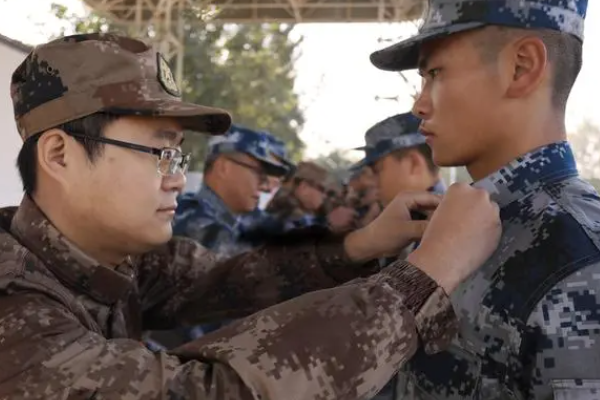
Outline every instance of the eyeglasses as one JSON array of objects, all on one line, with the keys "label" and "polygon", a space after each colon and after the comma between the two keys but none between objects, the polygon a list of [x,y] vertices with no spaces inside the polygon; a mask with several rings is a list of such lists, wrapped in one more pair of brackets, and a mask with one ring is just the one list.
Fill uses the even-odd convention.
[{"label": "eyeglasses", "polygon": [[103,137],[92,137],[82,134],[71,132],[65,132],[73,137],[84,140],[91,140],[97,142],[114,145],[120,147],[151,154],[158,157],[157,168],[158,172],[163,176],[170,176],[179,173],[186,174],[191,158],[191,154],[183,154],[179,149],[167,147],[160,149]]},{"label": "eyeglasses", "polygon": [[268,183],[268,174],[261,167],[252,165],[236,159],[232,157],[226,157],[227,159],[235,164],[236,164],[252,171],[256,174],[259,180],[260,184],[263,184]]}]

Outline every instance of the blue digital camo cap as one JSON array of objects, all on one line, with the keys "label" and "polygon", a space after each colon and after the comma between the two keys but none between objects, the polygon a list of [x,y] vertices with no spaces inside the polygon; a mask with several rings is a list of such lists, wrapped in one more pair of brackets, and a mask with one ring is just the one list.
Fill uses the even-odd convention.
[{"label": "blue digital camo cap", "polygon": [[296,167],[294,163],[289,159],[287,150],[285,142],[279,139],[266,131],[262,133],[265,134],[270,142],[272,152],[288,169],[288,173],[293,173]]},{"label": "blue digital camo cap", "polygon": [[429,40],[489,25],[498,25],[518,28],[533,29],[544,29],[553,30],[570,34],[583,41],[584,31],[584,22],[588,4],[588,0],[429,0],[424,15],[424,22],[417,35],[371,54],[370,58],[373,65],[382,70],[399,71],[417,68],[420,45]]},{"label": "blue digital camo cap", "polygon": [[207,160],[213,159],[218,155],[230,153],[244,153],[260,161],[266,169],[267,173],[274,176],[282,176],[288,174],[288,168],[283,162],[279,160],[271,143],[271,141],[266,134],[259,132],[237,125],[232,125],[229,131],[224,135],[212,137],[208,143],[208,149]]},{"label": "blue digital camo cap", "polygon": [[417,146],[426,143],[426,138],[419,132],[420,120],[411,113],[403,113],[385,119],[377,123],[366,132],[365,137],[365,146],[356,149],[365,151],[365,157],[350,168],[351,172],[357,171],[366,166],[374,164],[375,162],[393,151]]}]

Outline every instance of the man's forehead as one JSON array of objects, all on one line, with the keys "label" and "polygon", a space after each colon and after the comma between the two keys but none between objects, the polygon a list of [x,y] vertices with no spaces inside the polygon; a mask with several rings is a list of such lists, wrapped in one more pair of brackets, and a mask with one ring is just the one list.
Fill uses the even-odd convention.
[{"label": "man's forehead", "polygon": [[419,47],[419,51],[418,66],[420,70],[427,68],[432,60],[434,60],[439,57],[449,55],[457,57],[461,57],[460,53],[464,54],[467,44],[470,44],[469,39],[480,33],[478,29],[477,31],[463,32],[440,38],[433,39],[425,42]]}]

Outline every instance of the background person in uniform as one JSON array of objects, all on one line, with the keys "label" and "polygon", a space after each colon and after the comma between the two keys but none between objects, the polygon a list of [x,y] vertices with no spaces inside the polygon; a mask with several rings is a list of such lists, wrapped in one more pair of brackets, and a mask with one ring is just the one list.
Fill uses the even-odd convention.
[{"label": "background person in uniform", "polygon": [[181,196],[174,221],[173,230],[175,235],[188,237],[195,240],[215,253],[221,258],[228,258],[249,249],[238,241],[239,233],[239,217],[256,209],[262,191],[268,190],[270,186],[267,176],[283,176],[290,170],[270,152],[270,142],[264,134],[242,127],[233,125],[227,135],[214,137],[210,140],[204,169],[203,184],[198,193]]},{"label": "background person in uniform", "polygon": [[376,178],[372,170],[369,166],[359,165],[355,165],[349,171],[350,175],[346,186],[345,195],[344,193],[346,203],[356,210],[358,222],[358,226],[363,226],[371,222],[381,211],[381,205],[379,201],[379,193]]},{"label": "background person in uniform", "polygon": [[[286,231],[286,227],[281,225],[280,221],[274,218],[263,208],[257,206],[254,210],[241,216],[239,222],[240,236],[254,247],[263,241],[262,234],[279,234]],[[295,170],[296,166],[288,157],[287,150],[284,142],[275,137],[271,134],[263,131],[262,133],[269,141],[269,148],[276,160],[287,168],[286,174],[291,175]],[[284,176],[268,176],[268,185],[265,189],[265,193],[268,193],[271,197],[270,201],[281,187]]]},{"label": "background person in uniform", "polygon": [[327,187],[330,177],[326,169],[312,162],[303,161],[298,164],[293,175],[286,179],[282,187],[267,206],[267,211],[276,218],[282,221],[290,221],[300,227],[319,225],[335,231],[345,231],[352,228],[355,216],[354,210],[343,205],[325,211],[325,203],[327,199]]},{"label": "background person in uniform", "polygon": [[456,399],[461,398],[503,399],[597,399],[600,380],[600,233],[600,199],[594,189],[579,177],[571,149],[566,141],[565,110],[568,97],[582,64],[582,43],[587,0],[451,1],[431,0],[428,15],[418,35],[372,55],[372,62],[381,69],[397,71],[418,67],[422,78],[422,88],[413,110],[422,121],[421,129],[433,151],[434,162],[441,166],[466,166],[477,187],[486,189],[501,208],[504,235],[496,254],[453,295],[453,302],[462,320],[460,337],[449,351],[435,356],[419,354],[412,360],[399,389],[398,398]]},{"label": "background person in uniform", "polygon": [[380,199],[384,206],[390,203],[399,192],[428,191],[440,194],[444,194],[445,188],[439,172],[439,168],[433,161],[430,147],[426,143],[426,139],[419,131],[420,120],[409,113],[403,113],[382,120],[369,129],[365,135],[365,146],[361,149],[365,150],[365,156],[355,168],[366,166],[371,167],[376,180]]},{"label": "background person in uniform", "polygon": [[[105,33],[69,36],[35,48],[11,76],[11,91],[18,130],[24,142],[18,160],[25,193],[21,206],[0,209],[0,398],[5,399],[205,399],[348,399],[363,398],[377,390],[422,344],[430,353],[445,347],[457,323],[447,295],[495,249],[500,233],[498,210],[483,191],[459,184],[451,189],[428,224],[409,220],[410,209],[437,207],[439,198],[426,193],[400,198],[369,226],[341,237],[325,236],[285,246],[269,247],[220,263],[200,244],[185,238],[171,238],[176,196],[183,190],[189,157],[181,153],[182,130],[221,134],[229,129],[230,116],[221,110],[182,102],[170,70],[162,56],[140,41]],[[252,315],[172,352],[153,353],[140,344],[141,331]],[[422,251],[408,261],[367,277],[377,270],[369,260],[389,252],[424,233]],[[473,218],[454,218],[468,207]],[[455,250],[469,242],[474,246],[469,252]],[[445,236],[449,248],[439,246]],[[388,349],[403,349],[390,355]],[[360,276],[352,283],[336,286]]]}]

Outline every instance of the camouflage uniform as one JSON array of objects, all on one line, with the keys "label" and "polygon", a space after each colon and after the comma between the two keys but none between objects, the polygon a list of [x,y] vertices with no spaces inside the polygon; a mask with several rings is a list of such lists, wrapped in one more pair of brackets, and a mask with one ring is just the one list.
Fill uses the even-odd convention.
[{"label": "camouflage uniform", "polygon": [[[238,224],[240,215],[234,215],[219,196],[208,186],[208,185],[204,184],[197,194],[185,194],[180,197],[173,225],[173,231],[175,235],[192,238],[214,252],[220,258],[227,258],[249,250],[250,246],[238,240],[239,234]],[[276,158],[270,149],[270,142],[264,134],[234,125],[226,135],[212,138],[208,146],[207,162],[211,162],[217,157],[223,154],[238,153],[246,154],[261,162],[262,167],[270,174],[277,175],[284,175],[289,169],[285,164]]]},{"label": "camouflage uniform", "polygon": [[[568,142],[557,142],[530,151],[473,185],[487,190],[501,208],[503,235],[497,252],[454,293],[452,301],[461,317],[459,337],[447,351],[434,356],[419,354],[411,360],[398,387],[398,399],[598,399],[600,395],[600,314],[600,198],[592,186],[579,178],[574,158]],[[417,47],[424,40],[489,24],[559,31],[582,39],[587,0],[537,0],[451,1],[431,0],[427,19],[417,36],[372,55],[372,61],[380,68],[394,70],[416,67]]]},{"label": "camouflage uniform", "polygon": [[[128,258],[115,268],[106,267],[81,251],[56,229],[31,199],[26,196],[19,207],[0,210],[0,399],[100,399],[292,399],[341,400],[363,398],[375,392],[422,344],[427,352],[440,351],[455,333],[456,319],[444,291],[418,269],[404,262],[370,277],[374,267],[349,263],[339,239],[324,237],[249,253],[219,264],[209,251],[189,239],[177,238],[147,254]],[[24,140],[62,122],[108,109],[118,101],[121,112],[152,115],[181,114],[190,128],[217,133],[227,130],[229,115],[218,110],[182,104],[167,76],[162,60],[142,42],[110,35],[81,35],[57,40],[33,50],[12,77],[12,93],[20,134]],[[152,353],[141,344],[141,331],[238,316],[252,315],[169,353]],[[366,277],[341,286],[333,287],[361,275]],[[297,299],[274,305],[307,292]]]},{"label": "camouflage uniform", "polygon": [[182,195],[178,201],[178,207],[174,221],[173,230],[174,235],[192,238],[215,253],[219,258],[225,258],[235,255],[243,250],[236,246],[238,234],[238,218],[227,207],[221,198],[208,186],[203,184],[199,192]]}]

